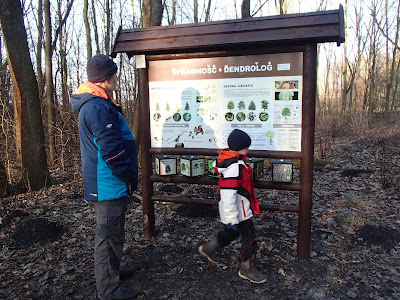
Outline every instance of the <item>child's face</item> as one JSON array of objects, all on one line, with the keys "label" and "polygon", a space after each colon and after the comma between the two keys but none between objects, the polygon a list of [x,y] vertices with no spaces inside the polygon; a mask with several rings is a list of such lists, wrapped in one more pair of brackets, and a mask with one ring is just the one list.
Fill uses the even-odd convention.
[{"label": "child's face", "polygon": [[246,155],[248,153],[249,149],[250,148],[247,148],[240,150],[237,152],[241,155]]}]

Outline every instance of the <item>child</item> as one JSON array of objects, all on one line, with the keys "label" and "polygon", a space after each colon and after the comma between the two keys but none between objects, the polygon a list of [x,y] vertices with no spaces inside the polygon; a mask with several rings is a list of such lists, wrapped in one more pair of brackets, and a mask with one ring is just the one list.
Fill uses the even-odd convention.
[{"label": "child", "polygon": [[242,278],[246,279],[254,283],[265,283],[266,277],[257,271],[254,266],[254,260],[257,249],[255,226],[250,218],[255,214],[260,214],[258,201],[255,196],[252,174],[250,166],[245,163],[249,147],[251,143],[251,138],[243,131],[236,129],[231,132],[228,138],[228,143],[229,149],[225,149],[220,152],[217,160],[213,165],[214,168],[221,176],[219,180],[219,210],[221,222],[226,225],[224,230],[218,232],[216,236],[206,243],[199,247],[198,251],[212,263],[216,263],[217,259],[215,255],[216,250],[228,245],[240,236],[242,241],[241,254],[241,265],[238,275]]}]

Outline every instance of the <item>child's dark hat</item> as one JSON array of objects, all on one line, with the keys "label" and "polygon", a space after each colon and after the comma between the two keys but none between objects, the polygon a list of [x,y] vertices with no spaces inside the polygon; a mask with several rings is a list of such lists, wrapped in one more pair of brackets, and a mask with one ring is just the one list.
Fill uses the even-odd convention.
[{"label": "child's dark hat", "polygon": [[249,135],[245,132],[241,130],[237,129],[234,129],[230,134],[228,138],[228,143],[229,149],[235,151],[239,151],[249,147],[251,144],[251,139]]},{"label": "child's dark hat", "polygon": [[102,82],[112,77],[116,73],[118,69],[116,64],[107,56],[103,54],[99,54],[90,58],[87,63],[87,71],[88,81],[94,83],[98,82]]}]

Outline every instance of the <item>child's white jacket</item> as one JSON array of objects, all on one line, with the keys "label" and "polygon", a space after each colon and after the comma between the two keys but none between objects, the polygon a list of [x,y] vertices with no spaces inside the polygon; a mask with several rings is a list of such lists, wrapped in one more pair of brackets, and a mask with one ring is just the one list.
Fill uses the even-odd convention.
[{"label": "child's white jacket", "polygon": [[245,163],[245,157],[235,154],[238,152],[222,150],[217,161],[213,165],[214,168],[221,176],[219,180],[219,196],[220,194],[219,207],[220,219],[223,224],[237,224],[252,217],[255,214],[259,214],[259,206],[255,195],[251,167]]}]

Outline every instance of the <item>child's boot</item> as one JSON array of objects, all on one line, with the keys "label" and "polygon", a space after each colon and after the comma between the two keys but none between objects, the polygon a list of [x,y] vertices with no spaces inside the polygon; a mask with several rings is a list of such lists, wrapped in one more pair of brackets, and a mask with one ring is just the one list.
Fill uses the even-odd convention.
[{"label": "child's boot", "polygon": [[254,266],[254,254],[250,259],[244,262],[242,262],[238,274],[241,278],[246,279],[252,282],[253,283],[262,283],[266,282],[266,276],[257,271]]},{"label": "child's boot", "polygon": [[218,257],[216,257],[215,253],[218,248],[219,248],[218,241],[217,237],[216,236],[211,239],[211,240],[204,244],[199,247],[198,250],[201,255],[207,258],[210,262],[214,263],[218,263],[219,261]]}]

